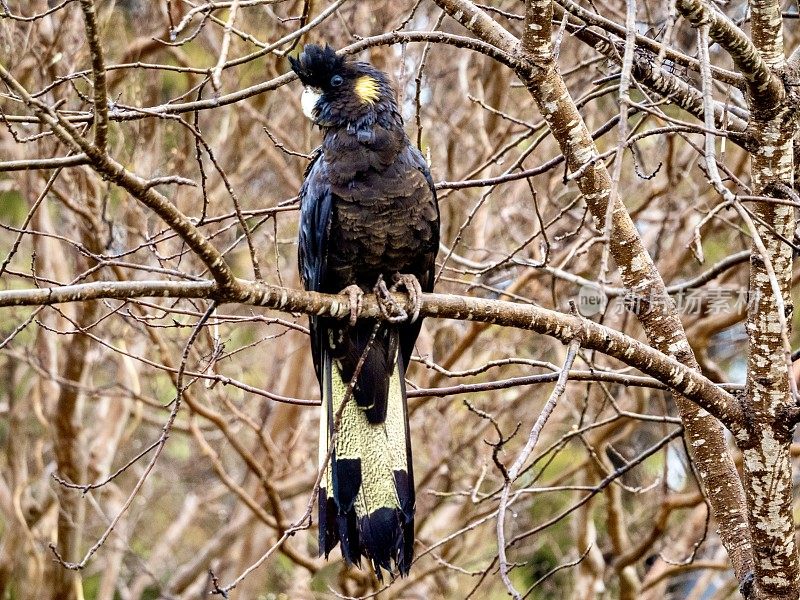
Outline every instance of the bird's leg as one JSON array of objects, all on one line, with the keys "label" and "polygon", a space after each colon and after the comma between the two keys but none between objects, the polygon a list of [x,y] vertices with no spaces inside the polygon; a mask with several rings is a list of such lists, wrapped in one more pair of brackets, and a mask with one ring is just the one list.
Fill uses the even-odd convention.
[{"label": "bird's leg", "polygon": [[408,294],[411,305],[411,315],[409,319],[409,323],[414,323],[418,320],[422,302],[422,290],[421,285],[416,276],[409,274],[396,273],[393,277],[394,284],[392,287],[393,290],[402,286]]},{"label": "bird's leg", "polygon": [[382,275],[380,275],[374,289],[379,309],[386,320],[392,323],[402,322],[408,320],[408,315],[401,305],[392,297],[391,293],[395,288],[394,284],[391,291],[388,289]]},{"label": "bird's leg", "polygon": [[340,291],[340,294],[348,296],[350,313],[349,322],[350,326],[355,326],[359,314],[363,305],[363,299],[364,293],[358,285],[352,284]]}]

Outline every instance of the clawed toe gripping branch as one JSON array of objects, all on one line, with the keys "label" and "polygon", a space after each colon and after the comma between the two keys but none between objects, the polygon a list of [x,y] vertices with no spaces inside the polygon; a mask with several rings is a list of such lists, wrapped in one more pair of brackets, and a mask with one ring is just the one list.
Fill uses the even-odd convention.
[{"label": "clawed toe gripping branch", "polygon": [[[422,300],[422,289],[418,279],[414,275],[404,274],[394,274],[392,287],[388,288],[382,276],[378,280],[375,286],[374,291],[383,319],[393,323],[404,322],[414,323],[419,319]],[[397,301],[392,294],[402,287],[406,289],[410,307],[407,311],[403,304]]]}]

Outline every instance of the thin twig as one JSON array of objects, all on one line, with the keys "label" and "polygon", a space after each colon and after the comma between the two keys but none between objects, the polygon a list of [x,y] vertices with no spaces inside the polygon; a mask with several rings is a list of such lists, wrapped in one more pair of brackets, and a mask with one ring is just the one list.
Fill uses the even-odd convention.
[{"label": "thin twig", "polygon": [[83,570],[90,559],[106,541],[124,514],[130,506],[152,471],[165,446],[178,412],[185,389],[183,385],[183,377],[186,364],[191,347],[199,335],[205,323],[217,307],[217,302],[213,302],[198,322],[184,347],[181,361],[175,384],[177,392],[172,403],[173,407],[158,439],[155,443],[155,452],[125,502],[104,532],[85,554],[82,560],[76,563],[65,561],[59,554],[55,544],[50,543],[50,547],[59,563],[65,568],[72,570]]},{"label": "thin twig", "polygon": [[580,347],[580,341],[574,340],[568,345],[566,358],[557,382],[551,394],[534,424],[530,432],[527,442],[507,473],[500,500],[497,516],[497,524],[498,556],[500,575],[510,595],[516,600],[521,600],[522,596],[515,588],[509,577],[509,567],[506,555],[505,524],[505,516],[509,501],[511,487],[537,444],[541,431],[555,408],[559,399],[566,389],[568,375]]}]

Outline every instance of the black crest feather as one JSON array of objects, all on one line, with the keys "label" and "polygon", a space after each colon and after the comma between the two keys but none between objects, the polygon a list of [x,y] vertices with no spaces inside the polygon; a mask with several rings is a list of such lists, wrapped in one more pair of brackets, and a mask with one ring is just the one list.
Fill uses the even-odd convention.
[{"label": "black crest feather", "polygon": [[331,79],[332,75],[342,70],[345,62],[343,57],[337,56],[335,50],[327,44],[323,47],[315,44],[307,44],[298,58],[289,57],[291,67],[304,85],[319,88],[325,87]]}]

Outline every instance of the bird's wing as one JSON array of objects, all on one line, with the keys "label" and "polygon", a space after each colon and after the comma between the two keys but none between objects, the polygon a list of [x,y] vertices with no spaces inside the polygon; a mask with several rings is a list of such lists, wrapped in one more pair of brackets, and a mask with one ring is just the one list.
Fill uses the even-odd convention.
[{"label": "bird's wing", "polygon": [[[298,263],[301,279],[305,289],[312,291],[321,291],[327,270],[328,238],[333,202],[333,198],[327,175],[327,168],[324,161],[319,154],[309,166],[300,193],[301,210],[298,249]],[[312,354],[318,378],[321,374],[322,327],[320,329],[317,316],[311,316],[310,321]]]},{"label": "bird's wing", "polygon": [[432,251],[425,257],[426,263],[426,273],[419,281],[424,292],[430,292],[433,290],[435,277],[435,260],[438,250],[440,233],[439,228],[440,215],[436,190],[427,161],[416,146],[409,145],[409,159],[413,166],[421,172],[425,178],[433,201],[431,209],[435,212],[435,221],[436,225],[433,229],[435,239],[432,242]]}]

